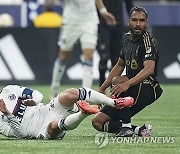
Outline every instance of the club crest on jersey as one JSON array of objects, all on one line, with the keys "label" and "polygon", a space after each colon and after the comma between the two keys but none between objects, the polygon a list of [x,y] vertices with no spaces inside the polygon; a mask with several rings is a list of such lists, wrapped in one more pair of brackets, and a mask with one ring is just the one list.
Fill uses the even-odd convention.
[{"label": "club crest on jersey", "polygon": [[138,68],[138,64],[136,60],[134,59],[132,59],[131,64],[131,69],[136,70]]},{"label": "club crest on jersey", "polygon": [[151,45],[150,47],[146,47],[146,53],[151,53]]},{"label": "club crest on jersey", "polygon": [[13,94],[11,94],[7,97],[11,100],[15,100],[16,98],[17,97]]}]

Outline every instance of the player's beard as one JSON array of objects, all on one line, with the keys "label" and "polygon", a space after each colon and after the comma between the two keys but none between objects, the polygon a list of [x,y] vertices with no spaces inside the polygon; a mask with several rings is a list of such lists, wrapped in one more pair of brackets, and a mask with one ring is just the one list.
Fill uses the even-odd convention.
[{"label": "player's beard", "polygon": [[131,32],[135,38],[138,38],[143,35],[146,30],[146,28],[142,29],[138,29],[138,32],[136,28],[133,29],[131,29]]}]

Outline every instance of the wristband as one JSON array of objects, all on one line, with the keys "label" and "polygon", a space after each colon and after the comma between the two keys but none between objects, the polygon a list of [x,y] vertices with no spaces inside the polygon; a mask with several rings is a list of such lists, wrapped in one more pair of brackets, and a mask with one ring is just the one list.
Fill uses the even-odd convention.
[{"label": "wristband", "polygon": [[107,13],[107,9],[104,7],[99,10],[100,14],[102,14]]}]

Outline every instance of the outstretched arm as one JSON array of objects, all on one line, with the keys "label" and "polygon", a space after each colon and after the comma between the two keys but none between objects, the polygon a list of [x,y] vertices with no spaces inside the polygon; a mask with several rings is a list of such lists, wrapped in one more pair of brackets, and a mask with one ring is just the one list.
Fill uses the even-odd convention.
[{"label": "outstretched arm", "polygon": [[124,0],[125,2],[127,13],[129,14],[130,11],[133,6],[133,4],[132,0]]},{"label": "outstretched arm", "polygon": [[106,21],[108,25],[116,25],[116,21],[117,22],[114,16],[109,12],[107,10],[102,0],[96,0],[96,4],[98,9],[100,13]]},{"label": "outstretched arm", "polygon": [[2,121],[4,120],[0,120],[0,133],[6,136],[13,137],[21,138],[25,138],[27,135],[25,131],[22,127],[20,123],[13,114],[12,115],[8,109],[7,109],[5,104],[3,100],[1,98],[0,101],[0,111],[6,116],[9,121],[9,123],[7,122]]},{"label": "outstretched arm", "polygon": [[99,89],[99,92],[104,93],[105,93],[105,91],[112,83],[112,81],[113,77],[121,75],[123,71],[125,66],[124,67],[125,64],[123,63],[125,63],[123,59],[119,58],[116,64],[113,68],[109,74],[107,78],[104,82]]},{"label": "outstretched arm", "polygon": [[116,95],[118,96],[123,92],[127,91],[129,87],[133,86],[140,83],[141,82],[145,79],[147,78],[154,73],[155,66],[155,62],[152,60],[148,60],[144,62],[144,69],[141,70],[136,76],[125,82],[121,84],[118,84],[112,87],[111,90],[111,95]]}]

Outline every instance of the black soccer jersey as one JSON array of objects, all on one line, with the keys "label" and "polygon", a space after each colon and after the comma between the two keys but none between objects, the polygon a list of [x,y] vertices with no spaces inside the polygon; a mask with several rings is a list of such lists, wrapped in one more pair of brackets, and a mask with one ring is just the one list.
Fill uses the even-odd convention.
[{"label": "black soccer jersey", "polygon": [[132,36],[131,32],[126,33],[123,38],[122,45],[122,49],[120,53],[120,58],[124,60],[125,60],[126,71],[126,75],[130,78],[131,78],[137,75],[144,67],[143,63],[147,60],[151,60],[155,61],[155,70],[153,75],[150,76],[155,79],[155,78],[157,74],[157,68],[159,57],[159,53],[157,48],[157,44],[155,39],[150,33],[146,31],[139,39],[135,40],[132,37]]}]

